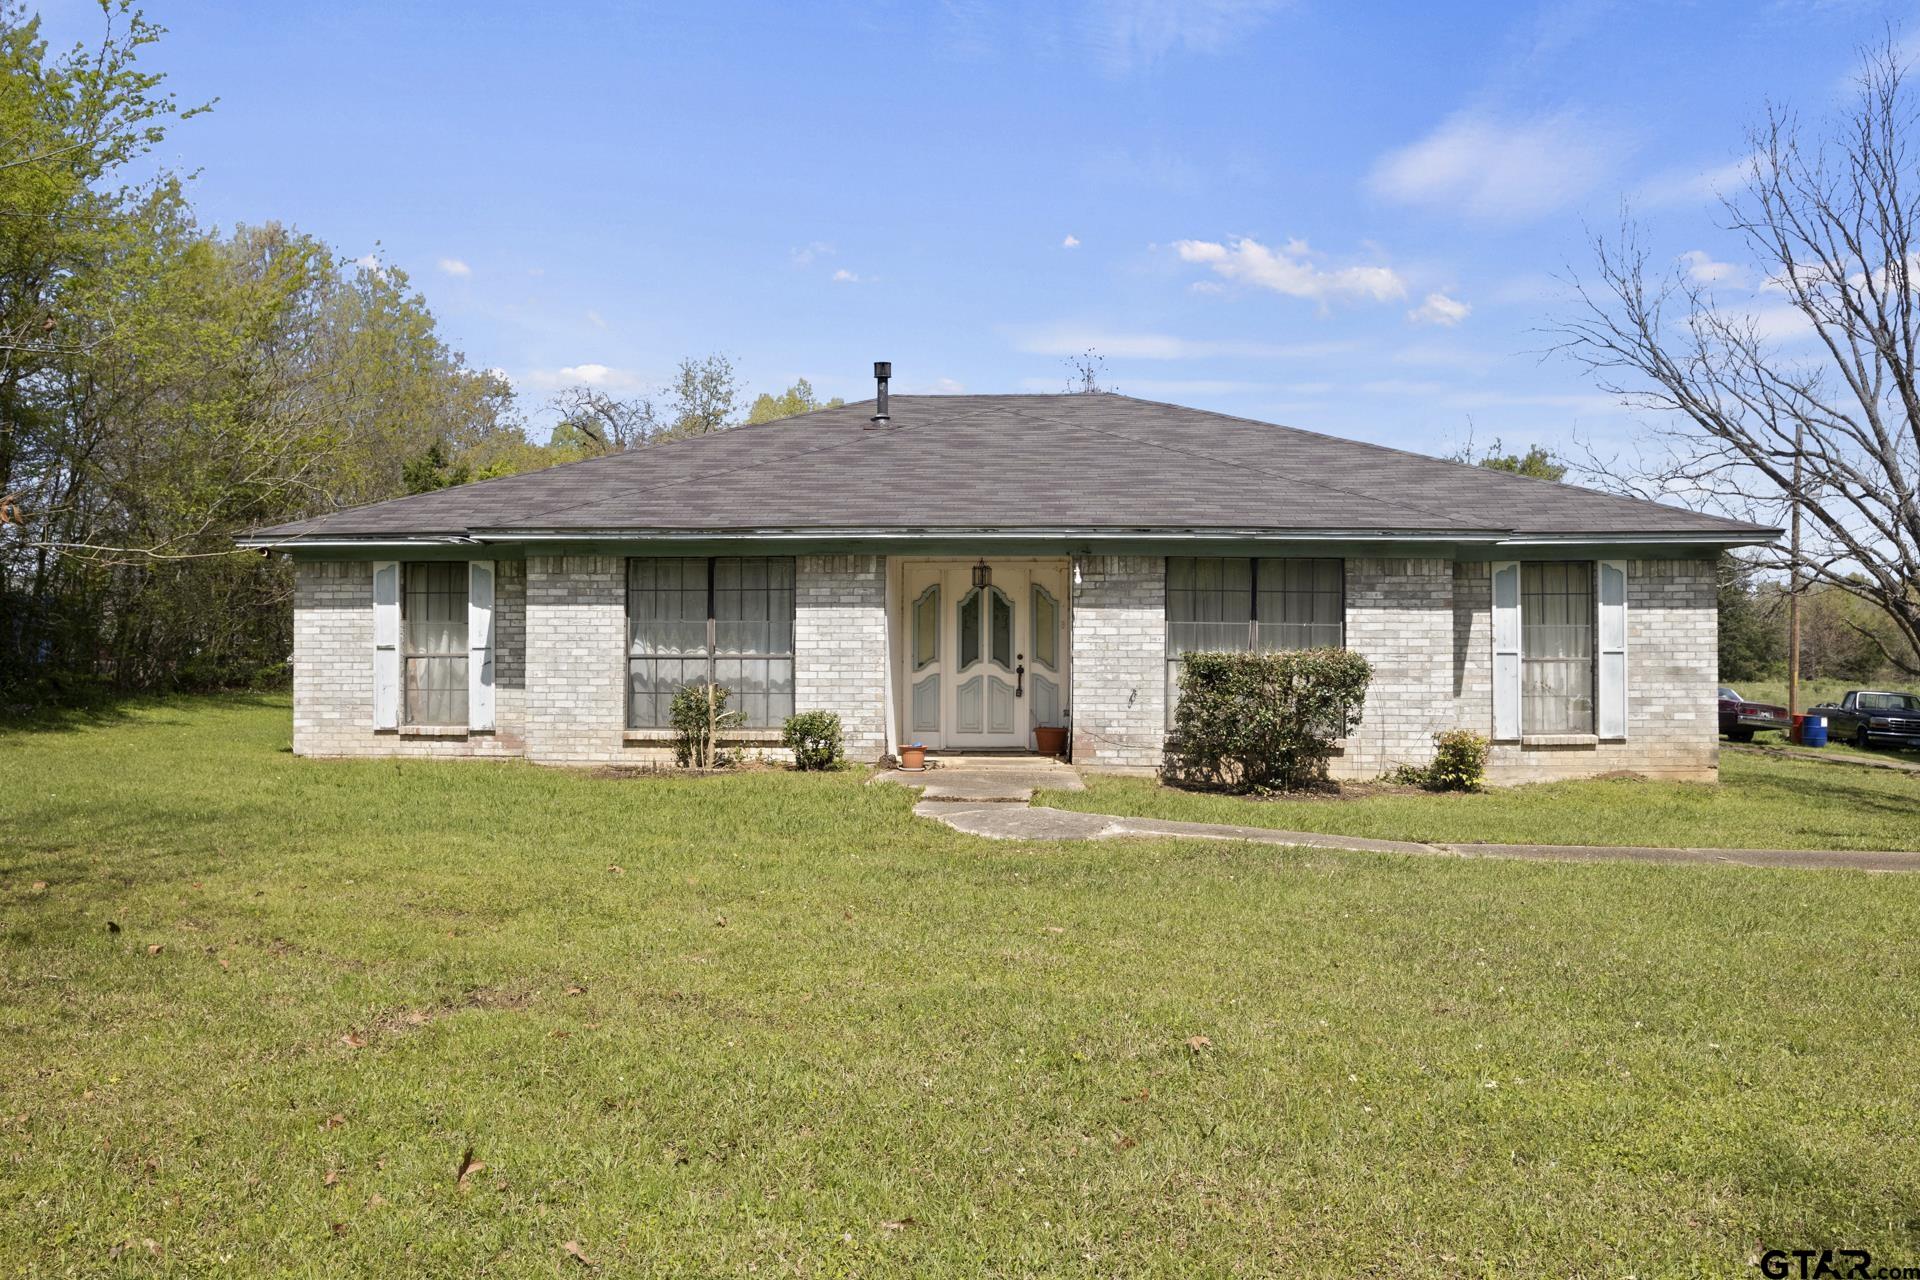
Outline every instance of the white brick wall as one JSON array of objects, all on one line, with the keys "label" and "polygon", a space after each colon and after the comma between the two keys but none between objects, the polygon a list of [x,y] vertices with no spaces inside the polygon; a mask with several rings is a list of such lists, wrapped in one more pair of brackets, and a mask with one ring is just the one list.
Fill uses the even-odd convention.
[{"label": "white brick wall", "polygon": [[1361,720],[1329,768],[1336,778],[1371,778],[1401,763],[1425,763],[1433,754],[1432,735],[1455,722],[1451,672],[1454,646],[1454,583],[1452,562],[1444,559],[1356,558],[1345,561],[1346,644],[1371,662],[1373,674]]},{"label": "white brick wall", "polygon": [[602,764],[619,762],[623,756],[626,712],[626,560],[615,556],[531,556],[526,563],[526,643],[527,647],[526,754],[532,761],[555,764]]},{"label": "white brick wall", "polygon": [[[1717,779],[1717,613],[1715,569],[1711,560],[1628,561],[1628,737],[1623,741],[1572,747],[1526,747],[1517,743],[1495,744],[1488,774],[1495,782],[1510,783],[1620,771],[1681,780]],[[1456,612],[1455,718],[1461,726],[1491,734],[1491,578],[1487,564],[1459,564],[1455,570]]]},{"label": "white brick wall", "polygon": [[517,756],[523,754],[525,717],[525,571],[521,562],[503,560],[496,563],[496,728],[493,733],[424,737],[373,729],[372,563],[368,561],[300,561],[295,564],[294,639],[294,752],[311,756]]},{"label": "white brick wall", "polygon": [[885,680],[888,649],[886,607],[886,557],[866,555],[800,556],[796,566],[795,672],[795,710],[829,710],[841,716],[846,753],[853,760],[874,761],[885,752]]},{"label": "white brick wall", "polygon": [[1165,682],[1165,559],[1151,556],[1081,556],[1079,581],[1072,586],[1071,639],[1071,705],[1074,762],[1081,765],[1127,769],[1156,768],[1160,762],[1167,716]]},{"label": "white brick wall", "polygon": [[[301,755],[524,756],[543,763],[598,764],[660,759],[658,744],[625,741],[625,563],[619,556],[568,556],[497,562],[497,731],[450,737],[420,737],[372,730],[372,607],[370,562],[298,562],[295,573],[294,750]],[[1432,559],[1355,558],[1346,568],[1348,643],[1376,666],[1362,722],[1333,766],[1337,777],[1371,777],[1397,764],[1430,759],[1432,732],[1457,725],[1488,733],[1492,724],[1489,566]],[[1715,583],[1711,561],[1630,561],[1628,572],[1629,738],[1585,747],[1495,746],[1491,768],[1495,781],[1510,782],[1623,770],[1676,778],[1713,778],[1717,771]],[[1072,709],[1075,762],[1095,768],[1151,769],[1159,764],[1165,733],[1165,561],[1159,556],[1084,556],[1071,598]],[[872,761],[884,751],[885,557],[802,556],[796,576],[796,706],[840,714],[850,758]]]}]

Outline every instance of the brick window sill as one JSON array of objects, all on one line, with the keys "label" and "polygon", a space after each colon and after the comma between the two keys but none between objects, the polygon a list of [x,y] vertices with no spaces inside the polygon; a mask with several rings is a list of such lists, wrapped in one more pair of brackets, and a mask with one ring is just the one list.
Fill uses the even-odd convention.
[{"label": "brick window sill", "polygon": [[1569,734],[1540,734],[1524,735],[1520,740],[1522,747],[1575,747],[1596,748],[1601,740],[1597,735],[1589,734],[1567,733]]},{"label": "brick window sill", "polygon": [[[754,729],[722,733],[717,741],[719,746],[777,746],[782,744],[782,731],[778,729]],[[630,746],[672,746],[677,740],[671,730],[651,729],[630,730],[623,731],[623,742]]]},{"label": "brick window sill", "polygon": [[467,738],[471,730],[463,726],[403,725],[397,731],[400,737],[450,738]]}]

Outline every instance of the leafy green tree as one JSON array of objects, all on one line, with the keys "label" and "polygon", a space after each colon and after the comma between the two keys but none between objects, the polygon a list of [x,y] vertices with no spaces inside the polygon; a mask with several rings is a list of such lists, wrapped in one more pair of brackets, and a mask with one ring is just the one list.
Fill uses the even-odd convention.
[{"label": "leafy green tree", "polygon": [[1723,553],[1718,568],[1718,663],[1720,680],[1733,684],[1770,678],[1784,670],[1786,643],[1782,613],[1757,588],[1755,567],[1747,560]]},{"label": "leafy green tree", "polygon": [[1569,468],[1556,459],[1552,453],[1540,445],[1531,446],[1525,454],[1501,453],[1502,443],[1497,437],[1485,451],[1476,450],[1471,439],[1449,456],[1452,460],[1470,463],[1485,468],[1557,482],[1563,480]]},{"label": "leafy green tree", "polygon": [[845,402],[840,396],[824,401],[818,399],[808,379],[801,378],[777,396],[763,392],[752,403],[746,419],[748,424],[759,424],[829,408],[842,407]]},{"label": "leafy green tree", "polygon": [[679,363],[674,377],[664,392],[670,423],[656,439],[682,439],[726,429],[734,425],[742,390],[732,360],[723,354],[713,354],[701,359],[686,358]]}]

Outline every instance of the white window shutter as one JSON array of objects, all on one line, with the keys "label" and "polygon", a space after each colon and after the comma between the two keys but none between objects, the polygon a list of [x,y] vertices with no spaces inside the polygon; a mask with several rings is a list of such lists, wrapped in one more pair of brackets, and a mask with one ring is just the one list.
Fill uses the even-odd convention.
[{"label": "white window shutter", "polygon": [[468,727],[472,730],[493,730],[495,726],[495,686],[493,636],[496,563],[490,560],[469,561],[469,672]]},{"label": "white window shutter", "polygon": [[1493,739],[1498,740],[1519,740],[1522,730],[1522,646],[1520,568],[1518,562],[1495,562],[1492,567],[1493,715]]},{"label": "white window shutter", "polygon": [[373,659],[373,719],[375,729],[388,730],[398,729],[400,706],[400,563],[393,561],[375,561],[373,567],[374,654]]},{"label": "white window shutter", "polygon": [[1626,655],[1627,623],[1626,561],[1602,560],[1597,563],[1598,583],[1597,651],[1598,657],[1596,726],[1598,736],[1605,739],[1627,738],[1628,698]]}]

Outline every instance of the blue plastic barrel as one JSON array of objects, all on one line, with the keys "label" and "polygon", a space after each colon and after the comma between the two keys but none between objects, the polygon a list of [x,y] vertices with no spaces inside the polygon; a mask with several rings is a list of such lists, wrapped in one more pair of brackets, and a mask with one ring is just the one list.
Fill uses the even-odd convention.
[{"label": "blue plastic barrel", "polygon": [[1800,745],[1811,748],[1825,747],[1828,741],[1828,731],[1826,717],[1817,715],[1806,715],[1801,717],[1800,732]]}]

